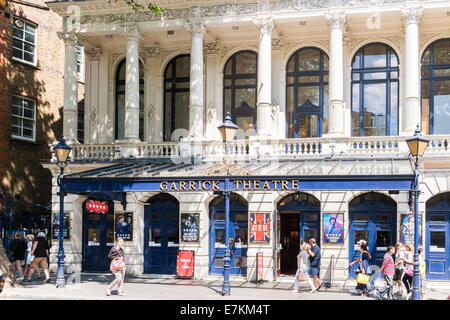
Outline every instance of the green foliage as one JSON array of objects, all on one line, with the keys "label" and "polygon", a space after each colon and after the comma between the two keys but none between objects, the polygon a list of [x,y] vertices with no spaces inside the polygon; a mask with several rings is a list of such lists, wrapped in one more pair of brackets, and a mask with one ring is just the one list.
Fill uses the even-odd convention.
[{"label": "green foliage", "polygon": [[[132,7],[135,12],[137,12],[140,10],[145,10],[145,6],[140,4],[135,1],[137,0],[125,0],[128,5]],[[155,13],[160,16],[165,11],[164,8],[161,8],[155,4],[148,2],[147,4],[147,8]],[[113,0],[117,3],[119,1],[117,0]]]}]

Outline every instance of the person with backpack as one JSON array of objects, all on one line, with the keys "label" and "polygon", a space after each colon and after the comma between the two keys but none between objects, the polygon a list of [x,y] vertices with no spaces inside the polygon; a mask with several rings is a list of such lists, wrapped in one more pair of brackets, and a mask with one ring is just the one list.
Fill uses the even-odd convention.
[{"label": "person with backpack", "polygon": [[117,238],[114,245],[109,252],[108,257],[110,264],[110,269],[112,273],[116,278],[111,282],[106,290],[106,295],[109,296],[111,295],[111,291],[116,285],[118,288],[118,296],[124,296],[123,287],[126,266],[125,263],[125,258],[124,254],[123,247],[124,240],[121,238]]},{"label": "person with backpack", "polygon": [[386,284],[384,288],[380,290],[376,290],[376,293],[379,300],[382,300],[382,298],[386,293],[388,300],[394,300],[393,289],[393,278],[395,274],[395,265],[393,257],[392,257],[395,253],[395,247],[391,246],[388,246],[388,250],[384,256],[382,265],[379,271],[383,273]]}]

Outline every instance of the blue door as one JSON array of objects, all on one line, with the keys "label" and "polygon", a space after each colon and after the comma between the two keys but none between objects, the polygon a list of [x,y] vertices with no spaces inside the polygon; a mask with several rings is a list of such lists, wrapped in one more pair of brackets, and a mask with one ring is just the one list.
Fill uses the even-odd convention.
[{"label": "blue door", "polygon": [[425,251],[426,263],[426,278],[432,280],[450,280],[450,274],[449,270],[450,264],[450,233],[449,229],[450,223],[450,194],[446,193],[434,197],[427,202],[426,209],[426,247]]},{"label": "blue door", "polygon": [[[248,227],[248,204],[243,198],[235,194],[231,194],[230,199],[230,211],[229,232],[234,244],[233,248],[233,253],[231,257],[231,265],[230,274],[241,275],[246,274],[247,264]],[[223,260],[227,246],[225,232],[225,205],[224,196],[220,196],[211,201],[209,208],[210,216],[209,245],[209,273],[214,274],[223,274]]]},{"label": "blue door", "polygon": [[107,257],[110,250],[114,244],[114,225],[113,202],[107,202],[110,209],[106,214],[101,213],[89,212],[86,210],[85,201],[83,204],[83,271],[88,272],[109,272],[109,261]]},{"label": "blue door", "polygon": [[179,204],[177,200],[170,195],[162,193],[150,199],[145,207],[144,246],[144,273],[161,274],[176,274],[176,261],[179,244]]},{"label": "blue door", "polygon": [[[387,247],[396,243],[395,229],[396,221],[396,202],[383,194],[375,193],[366,193],[352,200],[349,206],[350,221],[349,240],[349,261],[351,262],[359,258],[360,254],[358,240],[366,240],[368,245],[368,250],[372,258],[369,262],[369,265],[376,265],[381,267],[383,257],[387,250]],[[350,276],[356,278],[355,271],[359,264],[354,264],[350,271]]]},{"label": "blue door", "polygon": [[281,245],[280,258],[280,272],[283,274],[295,274],[297,267],[297,256],[300,250],[300,247],[303,242],[308,242],[308,239],[315,238],[318,246],[320,247],[320,202],[314,196],[304,193],[296,193],[285,197],[278,202],[278,212],[280,219],[279,241]]}]

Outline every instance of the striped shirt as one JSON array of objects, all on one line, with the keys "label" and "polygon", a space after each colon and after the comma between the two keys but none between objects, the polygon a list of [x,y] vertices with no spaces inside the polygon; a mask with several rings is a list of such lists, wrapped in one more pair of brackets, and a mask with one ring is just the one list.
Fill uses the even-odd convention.
[{"label": "striped shirt", "polygon": [[390,252],[387,252],[384,256],[382,265],[384,265],[383,274],[386,275],[394,275],[395,273],[395,268],[394,261]]}]

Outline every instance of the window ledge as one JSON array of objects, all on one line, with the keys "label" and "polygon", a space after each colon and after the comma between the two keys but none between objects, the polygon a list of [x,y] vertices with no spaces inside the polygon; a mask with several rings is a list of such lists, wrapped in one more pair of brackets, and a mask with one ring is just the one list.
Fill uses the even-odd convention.
[{"label": "window ledge", "polygon": [[23,61],[25,60],[20,60],[14,57],[12,57],[11,61],[15,62],[16,63],[21,64],[26,66],[37,70],[41,70],[41,68],[36,65],[38,64],[33,64],[29,62]]},{"label": "window ledge", "polygon": [[21,142],[30,144],[38,146],[41,145],[34,140],[29,139],[25,138],[18,137],[12,136],[10,136],[10,140],[13,142]]}]

